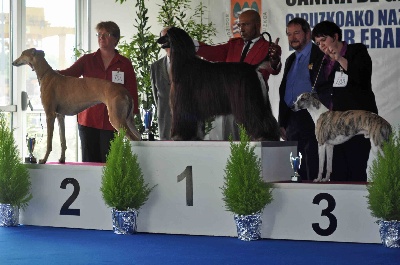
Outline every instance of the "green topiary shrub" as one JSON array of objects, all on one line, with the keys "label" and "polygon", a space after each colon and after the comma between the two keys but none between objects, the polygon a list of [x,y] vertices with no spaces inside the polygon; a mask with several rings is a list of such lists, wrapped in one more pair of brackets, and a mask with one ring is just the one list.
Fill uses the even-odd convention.
[{"label": "green topiary shrub", "polygon": [[230,147],[231,153],[225,169],[224,184],[222,188],[223,194],[223,198],[227,210],[240,215],[250,215],[262,211],[267,204],[271,203],[273,199],[272,194],[273,185],[263,181],[261,173],[261,162],[254,152],[255,146],[250,147],[250,138],[247,134],[243,126],[240,126],[240,143],[234,143],[230,137]]},{"label": "green topiary shrub", "polygon": [[148,199],[150,193],[155,186],[151,187],[145,184],[141,168],[137,160],[137,154],[132,154],[130,141],[125,137],[126,132],[123,128],[119,133],[115,133],[115,137],[111,143],[110,151],[107,157],[106,164],[103,168],[102,181],[100,190],[104,200],[107,205],[120,211],[124,211],[133,209],[138,210]]},{"label": "green topiary shrub", "polygon": [[30,191],[31,187],[31,183],[28,170],[21,160],[13,135],[13,131],[8,127],[7,122],[3,114],[0,112],[0,203],[13,205],[23,209],[27,206],[32,197]]},{"label": "green topiary shrub", "polygon": [[373,216],[386,221],[390,221],[395,220],[400,221],[400,126],[397,132],[393,132],[388,142],[384,144],[383,151],[383,157],[379,152],[370,169],[370,182],[367,186],[368,196],[367,194],[368,203],[368,207],[371,211],[372,216]]}]

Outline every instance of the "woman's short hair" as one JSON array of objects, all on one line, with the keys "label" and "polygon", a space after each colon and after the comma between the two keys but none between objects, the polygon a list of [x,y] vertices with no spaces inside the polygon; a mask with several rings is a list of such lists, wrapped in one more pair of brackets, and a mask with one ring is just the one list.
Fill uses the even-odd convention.
[{"label": "woman's short hair", "polygon": [[328,21],[327,20],[319,23],[313,28],[312,33],[312,39],[314,42],[316,37],[320,37],[329,36],[333,38],[335,37],[335,34],[338,34],[338,41],[341,41],[342,39],[342,31],[339,26],[337,26],[334,22]]},{"label": "woman's short hair", "polygon": [[120,31],[119,27],[115,22],[111,21],[104,21],[106,22],[101,22],[97,24],[95,29],[98,31],[102,29],[106,30],[109,33],[115,38],[116,38],[118,44],[120,37]]}]

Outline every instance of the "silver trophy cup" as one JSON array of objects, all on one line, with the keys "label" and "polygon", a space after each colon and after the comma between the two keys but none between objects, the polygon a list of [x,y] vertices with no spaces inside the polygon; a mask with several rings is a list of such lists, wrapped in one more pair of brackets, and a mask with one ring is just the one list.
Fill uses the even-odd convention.
[{"label": "silver trophy cup", "polygon": [[294,182],[299,182],[303,181],[301,179],[300,173],[299,175],[298,171],[300,169],[302,156],[300,152],[298,157],[293,157],[291,151],[290,156],[290,161],[292,168],[294,172],[294,174],[291,178],[291,181]]},{"label": "silver trophy cup", "polygon": [[28,157],[25,157],[25,163],[37,163],[37,161],[33,154],[33,153],[35,146],[36,141],[35,138],[28,137],[28,134],[26,137],[26,141],[28,149],[29,155]]}]

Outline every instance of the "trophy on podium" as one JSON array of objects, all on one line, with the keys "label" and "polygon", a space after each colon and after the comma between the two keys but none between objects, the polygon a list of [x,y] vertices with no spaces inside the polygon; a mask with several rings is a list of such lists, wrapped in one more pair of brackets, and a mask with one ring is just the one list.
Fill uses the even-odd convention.
[{"label": "trophy on podium", "polygon": [[141,115],[143,123],[145,129],[143,133],[142,134],[142,141],[145,141],[154,140],[154,137],[150,130],[152,123],[153,114],[154,110],[154,106],[153,105],[150,109],[146,110],[142,108],[141,109]]},{"label": "trophy on podium", "polygon": [[299,151],[299,156],[297,157],[293,157],[291,151],[290,156],[290,161],[292,168],[294,172],[294,175],[291,177],[291,181],[294,182],[302,182],[300,174],[299,175],[298,171],[301,165],[301,161],[302,157],[301,153]]},{"label": "trophy on podium", "polygon": [[36,141],[35,138],[28,137],[28,133],[26,136],[26,141],[28,149],[29,155],[28,157],[25,157],[25,163],[37,163],[37,161],[33,154],[33,149],[34,151]]}]

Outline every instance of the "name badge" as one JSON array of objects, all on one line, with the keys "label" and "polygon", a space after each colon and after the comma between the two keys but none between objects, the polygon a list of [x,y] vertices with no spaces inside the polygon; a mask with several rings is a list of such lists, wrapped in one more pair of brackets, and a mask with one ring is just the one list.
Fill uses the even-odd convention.
[{"label": "name badge", "polygon": [[124,84],[124,72],[119,71],[119,68],[118,71],[112,71],[112,82],[117,83]]},{"label": "name badge", "polygon": [[334,80],[333,87],[345,87],[347,85],[348,81],[348,75],[346,74],[342,71],[337,71],[335,74],[335,78]]}]

